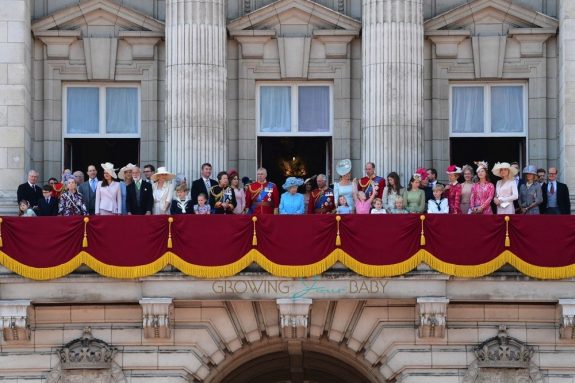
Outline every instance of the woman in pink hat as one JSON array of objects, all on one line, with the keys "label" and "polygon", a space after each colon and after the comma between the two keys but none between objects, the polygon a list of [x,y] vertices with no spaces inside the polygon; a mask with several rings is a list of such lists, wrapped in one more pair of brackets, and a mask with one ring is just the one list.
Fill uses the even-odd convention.
[{"label": "woman in pink hat", "polygon": [[455,165],[452,165],[448,167],[446,172],[448,176],[449,180],[449,184],[445,188],[444,196],[448,201],[449,210],[449,214],[462,214],[460,207],[462,189],[461,184],[458,183],[458,179],[461,173],[461,169]]},{"label": "woman in pink hat", "polygon": [[495,190],[494,185],[490,182],[488,174],[488,166],[486,162],[477,162],[477,170],[478,182],[473,185],[470,201],[470,214],[485,214],[489,215],[493,213],[490,205],[493,199]]}]

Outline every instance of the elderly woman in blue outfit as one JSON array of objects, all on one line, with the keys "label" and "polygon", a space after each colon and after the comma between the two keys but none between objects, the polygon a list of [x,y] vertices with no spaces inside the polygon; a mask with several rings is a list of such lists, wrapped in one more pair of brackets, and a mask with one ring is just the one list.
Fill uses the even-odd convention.
[{"label": "elderly woman in blue outfit", "polygon": [[299,186],[303,185],[303,180],[299,178],[293,177],[289,177],[284,184],[283,189],[287,191],[282,194],[279,207],[279,214],[290,214],[295,215],[300,214],[304,214],[305,210],[304,195],[296,192]]}]

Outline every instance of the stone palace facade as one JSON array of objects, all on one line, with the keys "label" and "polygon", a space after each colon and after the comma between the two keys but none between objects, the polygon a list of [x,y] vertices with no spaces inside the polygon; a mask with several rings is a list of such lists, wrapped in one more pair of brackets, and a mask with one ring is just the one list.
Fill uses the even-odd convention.
[{"label": "stone palace facade", "polygon": [[[575,190],[575,0],[1,0],[0,5],[0,214],[14,214],[17,185],[25,181],[27,169],[37,169],[43,182],[66,167],[82,171],[88,163],[111,160],[119,167],[129,162],[164,166],[191,179],[198,177],[200,164],[209,160],[216,170],[235,168],[253,179],[257,166],[266,166],[279,182],[284,175],[333,174],[333,162],[351,157],[355,176],[361,175],[364,161],[375,161],[380,175],[396,169],[404,180],[419,166],[443,168],[476,160],[505,160],[559,169],[559,178]],[[113,382],[146,383],[207,382],[211,383],[286,382],[460,383],[489,382],[575,383],[575,284],[572,280],[542,281],[528,278],[509,268],[479,279],[452,278],[423,267],[400,278],[367,279],[337,267],[315,279],[301,280],[272,277],[256,268],[223,280],[196,280],[169,268],[150,278],[110,280],[84,269],[54,281],[37,283],[0,268],[0,383]]]}]

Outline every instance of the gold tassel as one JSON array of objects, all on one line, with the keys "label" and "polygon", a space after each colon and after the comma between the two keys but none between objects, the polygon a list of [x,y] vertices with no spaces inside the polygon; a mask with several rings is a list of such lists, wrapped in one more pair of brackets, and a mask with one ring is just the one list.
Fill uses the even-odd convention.
[{"label": "gold tassel", "polygon": [[87,225],[89,221],[89,219],[88,217],[84,217],[83,219],[84,225],[84,231],[82,244],[82,248],[87,248],[88,246],[87,229]]},{"label": "gold tassel", "polygon": [[509,227],[510,216],[505,216],[506,228],[505,245],[505,247],[510,247]]},{"label": "gold tassel", "polygon": [[252,242],[252,246],[257,246],[258,243],[257,240],[256,226],[257,218],[258,217],[254,216],[252,217],[253,227],[253,233]]},{"label": "gold tassel", "polygon": [[342,246],[341,245],[340,228],[340,226],[341,216],[337,215],[336,218],[337,228],[336,243],[336,247]]},{"label": "gold tassel", "polygon": [[171,217],[168,218],[169,226],[169,230],[167,244],[167,248],[170,249],[173,247],[172,240],[171,227],[173,222],[173,218]]},{"label": "gold tassel", "polygon": [[424,246],[426,245],[426,241],[424,231],[424,222],[426,218],[425,215],[420,215],[421,225],[421,231],[420,242],[420,246]]}]

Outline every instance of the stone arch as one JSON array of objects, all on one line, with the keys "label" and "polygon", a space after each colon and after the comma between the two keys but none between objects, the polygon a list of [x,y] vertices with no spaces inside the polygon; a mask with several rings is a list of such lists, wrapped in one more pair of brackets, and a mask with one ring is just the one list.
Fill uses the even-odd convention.
[{"label": "stone arch", "polygon": [[274,338],[247,345],[230,355],[221,363],[211,371],[203,383],[256,383],[290,382],[295,373],[302,381],[340,383],[385,383],[386,381],[377,368],[369,363],[358,354],[344,346],[325,339],[316,340],[306,339],[286,339]]}]

